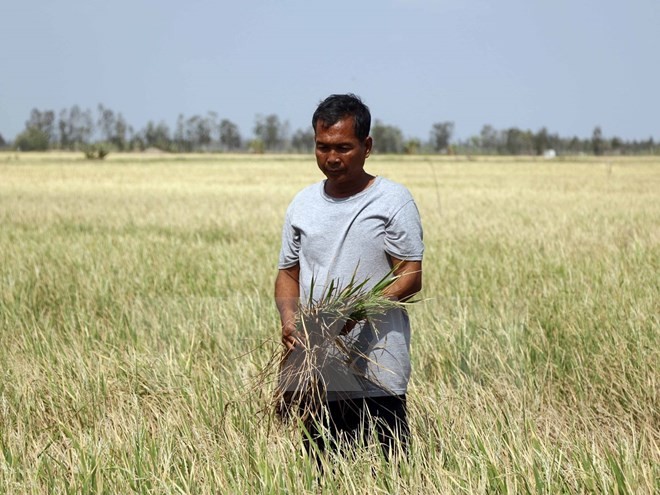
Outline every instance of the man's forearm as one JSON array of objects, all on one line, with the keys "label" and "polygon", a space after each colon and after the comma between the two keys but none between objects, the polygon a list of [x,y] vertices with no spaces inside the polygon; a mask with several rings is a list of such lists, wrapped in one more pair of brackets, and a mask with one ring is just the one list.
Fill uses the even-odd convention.
[{"label": "man's forearm", "polygon": [[293,343],[293,336],[295,332],[295,327],[298,308],[300,291],[299,284],[299,266],[297,265],[287,269],[283,269],[278,272],[275,283],[275,301],[280,317],[282,328],[282,339],[284,344],[289,348]]},{"label": "man's forearm", "polygon": [[275,301],[283,324],[297,313],[300,290],[298,277],[299,271],[296,266],[288,269],[279,270],[275,283]]},{"label": "man's forearm", "polygon": [[421,261],[404,261],[392,258],[394,269],[393,273],[397,278],[390,286],[385,289],[384,294],[393,299],[404,301],[408,299],[420,291],[422,287],[422,266]]}]

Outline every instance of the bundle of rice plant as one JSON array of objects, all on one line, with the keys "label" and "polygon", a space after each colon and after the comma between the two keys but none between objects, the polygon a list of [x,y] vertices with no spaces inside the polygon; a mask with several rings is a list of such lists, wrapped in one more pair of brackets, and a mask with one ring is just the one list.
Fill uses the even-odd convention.
[{"label": "bundle of rice plant", "polygon": [[[278,361],[278,378],[273,397],[274,409],[281,419],[286,420],[295,415],[306,426],[318,416],[319,410],[325,401],[330,379],[333,390],[348,390],[358,386],[359,381],[370,381],[365,373],[353,366],[357,359],[369,360],[367,356],[356,352],[355,348],[349,348],[342,337],[357,323],[368,320],[374,328],[378,317],[395,308],[402,308],[409,304],[387,297],[387,289],[399,278],[391,272],[369,289],[369,279],[357,283],[354,276],[347,285],[341,287],[333,280],[315,300],[310,296],[306,304],[300,305],[296,325],[298,341],[294,348],[281,350]],[[314,280],[309,294],[314,294]]]}]

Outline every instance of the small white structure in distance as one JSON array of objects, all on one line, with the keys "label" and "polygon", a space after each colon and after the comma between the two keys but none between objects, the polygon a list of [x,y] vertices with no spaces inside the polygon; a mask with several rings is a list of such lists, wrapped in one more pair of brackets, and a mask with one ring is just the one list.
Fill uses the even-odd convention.
[{"label": "small white structure in distance", "polygon": [[556,158],[556,151],[553,149],[548,149],[543,152],[543,157],[546,159],[552,159]]}]

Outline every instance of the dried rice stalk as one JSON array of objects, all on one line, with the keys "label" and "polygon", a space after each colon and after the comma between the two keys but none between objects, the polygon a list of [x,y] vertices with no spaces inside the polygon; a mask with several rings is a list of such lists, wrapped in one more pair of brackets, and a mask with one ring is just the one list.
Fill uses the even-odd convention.
[{"label": "dried rice stalk", "polygon": [[[393,300],[384,295],[385,290],[399,278],[390,272],[370,289],[366,289],[368,280],[359,283],[355,281],[355,274],[346,287],[339,287],[333,280],[318,299],[313,300],[311,294],[307,304],[300,306],[297,324],[299,342],[293,350],[283,349],[279,357],[278,370],[278,380],[273,398],[275,412],[285,421],[295,414],[306,425],[316,417],[326,398],[328,376],[333,380],[333,388],[344,387],[354,386],[360,380],[369,380],[352,366],[356,357],[369,358],[363,355],[356,356],[356,349],[349,350],[340,336],[347,322],[370,320],[373,326],[373,318],[395,308],[402,308],[411,303]],[[314,280],[310,292],[314,294]]]}]

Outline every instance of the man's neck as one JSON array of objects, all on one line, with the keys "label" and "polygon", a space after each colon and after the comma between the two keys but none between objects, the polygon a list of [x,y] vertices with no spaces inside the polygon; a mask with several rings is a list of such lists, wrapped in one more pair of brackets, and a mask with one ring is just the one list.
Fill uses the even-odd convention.
[{"label": "man's neck", "polygon": [[360,180],[350,184],[342,185],[333,184],[328,181],[325,184],[325,193],[334,198],[344,198],[352,196],[366,190],[375,181],[375,176],[365,173]]}]

